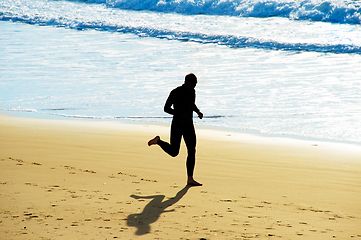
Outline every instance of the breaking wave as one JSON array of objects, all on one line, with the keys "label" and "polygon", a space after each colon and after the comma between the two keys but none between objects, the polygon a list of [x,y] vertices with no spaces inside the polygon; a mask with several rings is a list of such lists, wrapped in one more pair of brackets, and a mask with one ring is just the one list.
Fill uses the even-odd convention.
[{"label": "breaking wave", "polygon": [[[337,0],[333,1],[317,0],[299,0],[295,1],[285,0],[84,0],[81,2],[92,3],[105,4],[110,7],[134,10],[145,10],[172,13],[172,12],[191,15],[195,14],[216,15],[224,15],[244,17],[255,17],[259,18],[276,17],[283,17],[295,20],[305,20],[352,24],[361,24],[361,1],[349,1]],[[69,0],[72,1],[80,1],[78,0]]]}]

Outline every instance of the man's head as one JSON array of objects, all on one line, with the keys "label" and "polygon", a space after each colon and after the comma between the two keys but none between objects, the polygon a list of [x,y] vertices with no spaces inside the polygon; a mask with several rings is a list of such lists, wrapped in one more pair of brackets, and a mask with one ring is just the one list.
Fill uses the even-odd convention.
[{"label": "man's head", "polygon": [[195,88],[195,87],[197,83],[197,77],[194,75],[196,74],[190,73],[186,75],[185,78],[185,82],[184,82],[187,87]]}]

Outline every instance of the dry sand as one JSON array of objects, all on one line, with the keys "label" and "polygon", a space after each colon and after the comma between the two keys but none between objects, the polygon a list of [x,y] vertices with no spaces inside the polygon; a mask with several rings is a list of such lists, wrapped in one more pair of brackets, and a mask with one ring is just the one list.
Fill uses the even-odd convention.
[{"label": "dry sand", "polygon": [[198,141],[195,179],[205,185],[201,187],[185,188],[186,178],[185,163],[186,153],[184,143],[179,157],[170,158],[157,146],[148,147],[146,142],[157,134],[168,141],[168,127],[152,125],[130,125],[112,122],[34,119],[0,115],[0,239],[223,239],[361,239],[361,146],[326,142],[297,140],[284,138],[266,137],[197,128]]}]

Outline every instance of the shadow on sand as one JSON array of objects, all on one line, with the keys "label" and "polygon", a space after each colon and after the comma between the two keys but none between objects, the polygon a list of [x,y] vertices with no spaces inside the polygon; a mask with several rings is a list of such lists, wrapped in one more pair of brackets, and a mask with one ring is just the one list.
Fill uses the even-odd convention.
[{"label": "shadow on sand", "polygon": [[170,210],[164,210],[167,208],[178,202],[187,192],[191,186],[187,185],[181,190],[176,194],[176,196],[165,201],[163,201],[165,197],[164,195],[140,196],[135,195],[131,195],[132,198],[137,199],[153,199],[145,207],[142,212],[143,213],[129,215],[127,219],[127,226],[137,227],[136,235],[142,235],[146,234],[150,232],[150,224],[156,222],[162,213],[175,211],[174,209]]}]

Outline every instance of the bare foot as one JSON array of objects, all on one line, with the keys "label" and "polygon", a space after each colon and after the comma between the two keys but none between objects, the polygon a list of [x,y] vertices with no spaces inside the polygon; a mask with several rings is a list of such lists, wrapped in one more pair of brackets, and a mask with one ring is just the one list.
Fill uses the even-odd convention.
[{"label": "bare foot", "polygon": [[148,142],[148,146],[154,145],[157,144],[158,140],[160,140],[160,138],[161,137],[157,136],[156,137],[152,139]]},{"label": "bare foot", "polygon": [[203,184],[199,183],[192,178],[194,177],[188,177],[187,185],[194,186],[203,186],[201,185]]}]

